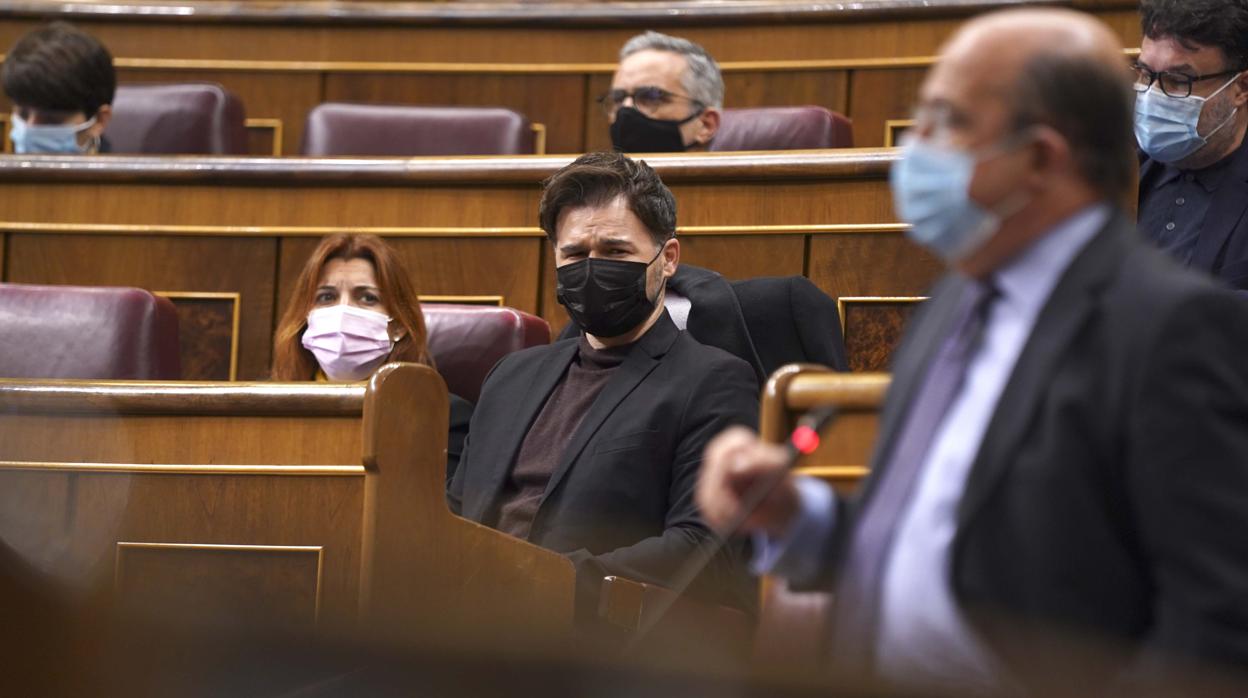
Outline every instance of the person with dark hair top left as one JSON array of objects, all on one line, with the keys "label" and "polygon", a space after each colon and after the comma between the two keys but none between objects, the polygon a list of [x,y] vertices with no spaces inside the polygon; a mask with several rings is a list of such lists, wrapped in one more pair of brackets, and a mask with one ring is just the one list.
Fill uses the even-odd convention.
[{"label": "person with dark hair top left", "polygon": [[111,54],[97,39],[68,23],[56,22],[38,28],[21,37],[7,53],[0,74],[3,90],[13,105],[10,138],[18,154],[92,154],[108,152],[109,148],[103,134],[112,116],[112,104],[116,89],[116,77]]},{"label": "person with dark hair top left", "polygon": [[[729,426],[756,424],[759,388],[751,365],[723,350],[702,344],[675,326],[662,301],[666,280],[676,272],[680,255],[674,198],[652,168],[618,153],[585,154],[547,180],[540,206],[540,224],[553,245],[558,299],[586,334],[513,353],[501,360],[486,380],[472,420],[468,442],[447,494],[452,512],[568,556],[577,567],[577,623],[593,623],[601,580],[609,574],[671,588],[679,567],[714,536],[697,511],[692,498],[704,447],[711,437]],[[705,602],[753,611],[755,591],[741,548],[728,547],[691,586],[691,595]]]}]

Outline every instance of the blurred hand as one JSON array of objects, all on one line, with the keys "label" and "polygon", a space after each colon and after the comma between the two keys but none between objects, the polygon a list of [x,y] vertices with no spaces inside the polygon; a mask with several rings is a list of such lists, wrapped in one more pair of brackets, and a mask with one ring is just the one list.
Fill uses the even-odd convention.
[{"label": "blurred hand", "polygon": [[[737,515],[741,507],[741,500],[756,482],[767,479],[785,468],[787,457],[786,448],[761,442],[753,432],[743,427],[732,427],[712,439],[705,451],[695,495],[697,504],[708,524],[719,532]],[[787,474],[784,479],[747,519],[742,533],[761,531],[773,537],[782,537],[798,512],[799,498],[792,474]]]}]

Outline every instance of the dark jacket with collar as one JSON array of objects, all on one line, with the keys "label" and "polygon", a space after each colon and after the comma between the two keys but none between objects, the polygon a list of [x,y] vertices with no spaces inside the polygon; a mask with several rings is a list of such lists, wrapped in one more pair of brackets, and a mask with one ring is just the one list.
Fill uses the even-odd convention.
[{"label": "dark jacket with collar", "polygon": [[[756,426],[759,388],[749,365],[725,352],[699,343],[687,333],[679,331],[665,312],[615,371],[572,438],[547,487],[528,537],[530,542],[568,555],[577,566],[579,605],[583,613],[604,575],[615,575],[669,586],[678,567],[711,535],[695,508],[693,493],[704,447],[711,437],[732,424]],[[474,521],[493,524],[504,485],[530,426],[577,354],[578,339],[570,339],[509,354],[490,372],[472,418],[468,441],[447,495],[452,511]],[[755,592],[740,550],[732,548],[716,559],[692,591],[704,601],[751,609]]]},{"label": "dark jacket with collar", "polygon": [[[1207,273],[1234,289],[1248,291],[1248,137],[1231,156],[1230,170],[1223,183],[1213,195],[1213,199],[1206,214],[1190,264],[1191,268]],[[1141,155],[1139,204],[1143,206],[1145,198],[1156,191],[1156,180],[1165,171],[1165,165]]]},{"label": "dark jacket with collar", "polygon": [[[1071,631],[1069,637],[1106,639],[1132,650],[1156,650],[1242,664],[1248,661],[1248,440],[1248,301],[1182,269],[1142,242],[1128,220],[1116,215],[1073,261],[1042,310],[1002,394],[974,462],[958,510],[952,552],[952,591],[974,627],[1015,671],[1046,667],[1036,649],[1072,649],[1063,662],[1080,662],[1089,656],[1066,645],[1036,645],[1029,631]],[[945,334],[965,278],[946,277],[918,313],[894,359],[894,380],[884,406],[873,464],[884,463],[935,347]],[[824,584],[831,584],[854,517],[854,504],[840,508],[839,535],[829,549]],[[887,470],[874,469],[859,502],[871,497]]]},{"label": "dark jacket with collar", "polygon": [[[690,300],[691,306],[686,329],[699,342],[722,349],[748,362],[762,385],[777,368],[790,363],[814,363],[845,371],[848,367],[836,302],[803,276],[757,278],[739,281],[729,281],[716,272],[682,263],[667,283],[669,289]],[[573,320],[560,334],[560,339],[579,336],[582,330]]]}]

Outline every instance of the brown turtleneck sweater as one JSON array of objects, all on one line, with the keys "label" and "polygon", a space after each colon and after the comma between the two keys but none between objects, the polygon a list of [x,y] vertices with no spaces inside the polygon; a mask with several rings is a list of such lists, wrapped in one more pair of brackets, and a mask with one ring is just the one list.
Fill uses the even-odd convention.
[{"label": "brown turtleneck sweater", "polygon": [[527,538],[550,479],[585,416],[617,368],[624,362],[634,344],[598,350],[593,348],[582,334],[577,354],[564,376],[552,391],[521,445],[515,464],[504,484],[495,528],[518,538]]}]

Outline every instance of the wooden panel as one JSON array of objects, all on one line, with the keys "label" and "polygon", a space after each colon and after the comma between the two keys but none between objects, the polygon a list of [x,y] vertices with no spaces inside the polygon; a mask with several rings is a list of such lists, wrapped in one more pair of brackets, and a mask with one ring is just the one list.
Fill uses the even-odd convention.
[{"label": "wooden panel", "polygon": [[[46,235],[12,234],[11,238],[8,281],[31,283],[97,285],[123,285],[163,291],[219,291],[240,293],[241,298],[239,376],[245,379],[260,378],[268,374],[274,296],[273,271],[276,267],[277,240],[270,238],[234,238],[151,236]],[[128,205],[141,205],[135,200]]]},{"label": "wooden panel", "polygon": [[488,106],[509,108],[527,116],[531,122],[543,123],[547,129],[547,152],[553,154],[583,152],[584,137],[580,129],[585,118],[582,105],[586,104],[585,81],[580,75],[491,75],[487,74],[409,75],[352,73],[348,74],[329,74],[326,78],[325,101],[410,104],[438,106]]},{"label": "wooden panel", "polygon": [[917,300],[864,299],[855,300],[842,298],[838,303],[844,329],[843,333],[850,371],[879,372],[889,370],[891,357],[901,338],[906,324],[917,308]]},{"label": "wooden panel", "polygon": [[[123,69],[118,71],[118,83],[207,81],[220,83],[243,101],[247,118],[280,119],[283,127],[283,154],[297,154],[304,123],[308,111],[322,101],[322,76],[316,73],[265,72],[259,71],[213,71],[157,69]],[[272,154],[270,136],[254,139],[260,148],[251,154],[265,156]]]},{"label": "wooden panel", "polygon": [[181,378],[185,380],[233,380],[237,378],[239,298],[232,294],[176,294],[160,293],[173,303],[178,316]]},{"label": "wooden panel", "polygon": [[[392,238],[388,240],[395,249],[409,271],[418,294],[429,295],[502,296],[503,304],[534,314],[538,313],[541,246],[545,245],[545,238],[480,238]],[[300,272],[319,240],[315,238],[285,238],[281,241],[278,291],[279,315],[289,301],[289,294]]]},{"label": "wooden panel", "polygon": [[316,623],[319,607],[322,546],[210,546],[190,544],[121,542],[117,545],[116,594],[122,608],[167,620],[193,621],[232,625],[242,623],[264,627],[312,627]]},{"label": "wooden panel", "polygon": [[944,269],[939,260],[904,238],[903,233],[848,233],[832,235],[814,235],[811,242],[809,276],[814,283],[834,298],[845,296],[923,296]]},{"label": "wooden panel", "polygon": [[886,144],[884,125],[887,120],[908,119],[912,115],[921,84],[927,72],[925,68],[856,70],[850,75],[849,116],[854,122],[854,143],[856,147],[880,147]]}]

